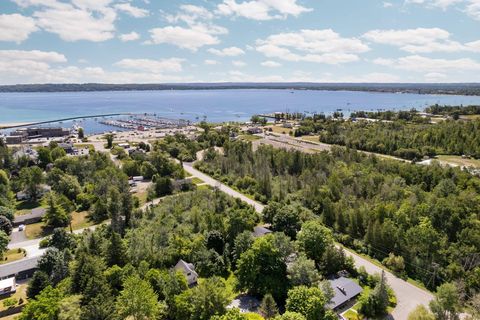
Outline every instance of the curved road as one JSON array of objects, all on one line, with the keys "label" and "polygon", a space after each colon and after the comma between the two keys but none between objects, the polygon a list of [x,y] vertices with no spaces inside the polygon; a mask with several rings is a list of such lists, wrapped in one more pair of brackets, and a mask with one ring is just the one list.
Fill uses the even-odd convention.
[{"label": "curved road", "polygon": [[[419,288],[397,277],[389,272],[385,271],[386,278],[388,283],[395,293],[397,298],[397,305],[390,317],[396,320],[407,320],[408,314],[421,304],[428,308],[429,302],[433,299],[433,295],[429,292]],[[216,187],[233,197],[241,199],[251,205],[260,213],[263,211],[264,206],[258,202],[251,199],[214,179],[211,177],[193,168],[193,163],[183,163],[183,168],[194,177],[196,177],[202,180],[207,184],[213,187]],[[371,274],[380,273],[384,270],[360,256],[348,250],[345,250],[346,255],[350,256],[354,259],[356,267],[364,266],[367,272]]]}]

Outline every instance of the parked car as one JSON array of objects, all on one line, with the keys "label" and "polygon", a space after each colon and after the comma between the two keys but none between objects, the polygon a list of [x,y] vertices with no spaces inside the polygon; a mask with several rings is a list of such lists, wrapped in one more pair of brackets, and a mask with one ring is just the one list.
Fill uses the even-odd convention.
[{"label": "parked car", "polygon": [[23,224],[19,225],[18,230],[20,231],[24,231],[25,230],[25,226],[26,225]]}]

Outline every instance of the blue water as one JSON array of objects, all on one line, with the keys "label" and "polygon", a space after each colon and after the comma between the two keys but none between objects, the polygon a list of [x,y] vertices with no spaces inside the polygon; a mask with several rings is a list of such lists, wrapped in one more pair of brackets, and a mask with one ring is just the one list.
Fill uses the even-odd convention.
[{"label": "blue water", "polygon": [[[275,111],[331,113],[340,108],[345,114],[357,110],[395,109],[395,110],[415,108],[422,110],[427,106],[436,103],[454,105],[480,104],[480,96],[429,95],[361,92],[345,91],[303,91],[251,89],[249,90],[191,90],[169,91],[127,91],[93,92],[43,93],[0,93],[0,123],[53,120],[65,117],[123,112],[142,113],[153,113],[164,117],[197,121],[205,119],[212,122],[233,121],[244,121],[249,119],[252,114],[277,112]],[[104,126],[93,120],[85,120],[83,125],[88,133],[106,130]],[[69,126],[73,122],[66,122],[63,126]]]}]

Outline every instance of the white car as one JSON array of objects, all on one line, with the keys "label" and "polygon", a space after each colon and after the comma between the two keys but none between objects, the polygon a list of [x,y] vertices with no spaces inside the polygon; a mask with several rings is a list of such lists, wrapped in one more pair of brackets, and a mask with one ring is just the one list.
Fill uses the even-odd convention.
[{"label": "white car", "polygon": [[24,231],[25,230],[25,226],[26,225],[23,224],[19,225],[18,230],[20,231]]}]

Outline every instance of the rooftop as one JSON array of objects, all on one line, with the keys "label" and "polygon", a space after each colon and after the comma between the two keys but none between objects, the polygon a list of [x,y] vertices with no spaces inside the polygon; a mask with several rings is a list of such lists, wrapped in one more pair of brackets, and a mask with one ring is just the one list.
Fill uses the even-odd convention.
[{"label": "rooftop", "polygon": [[330,280],[330,283],[333,289],[335,294],[329,304],[330,308],[334,309],[342,305],[346,302],[359,295],[363,290],[357,283],[350,279],[343,277],[334,280]]}]

